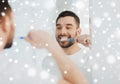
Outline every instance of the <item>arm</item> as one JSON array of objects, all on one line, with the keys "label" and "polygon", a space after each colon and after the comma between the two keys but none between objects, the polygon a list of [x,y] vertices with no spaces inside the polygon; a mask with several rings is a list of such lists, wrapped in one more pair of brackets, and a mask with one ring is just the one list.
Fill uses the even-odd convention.
[{"label": "arm", "polygon": [[60,80],[59,79],[58,84],[71,84],[71,83],[65,80]]},{"label": "arm", "polygon": [[[87,80],[85,78],[76,65],[70,60],[69,60],[64,52],[57,42],[53,40],[47,32],[41,31],[31,31],[26,38],[26,40],[32,44],[33,45],[37,47],[44,47],[48,49],[52,54],[52,55],[56,62],[61,72],[63,77],[65,78],[63,79],[71,83],[72,84],[88,84]],[[45,43],[49,44],[47,45],[49,46],[45,46]]]}]

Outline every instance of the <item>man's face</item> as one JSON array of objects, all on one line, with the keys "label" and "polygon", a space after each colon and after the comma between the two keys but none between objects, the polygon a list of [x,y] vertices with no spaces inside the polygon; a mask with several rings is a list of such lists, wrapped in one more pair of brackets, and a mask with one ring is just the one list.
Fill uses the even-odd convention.
[{"label": "man's face", "polygon": [[67,17],[63,17],[59,18],[56,24],[56,39],[62,48],[67,48],[73,45],[75,42],[72,43],[68,41],[61,41],[61,39],[68,38],[66,39],[72,38],[76,39],[78,35],[79,33],[80,35],[80,28],[78,28],[78,24],[77,26],[76,22],[74,18],[70,16],[65,16]]}]

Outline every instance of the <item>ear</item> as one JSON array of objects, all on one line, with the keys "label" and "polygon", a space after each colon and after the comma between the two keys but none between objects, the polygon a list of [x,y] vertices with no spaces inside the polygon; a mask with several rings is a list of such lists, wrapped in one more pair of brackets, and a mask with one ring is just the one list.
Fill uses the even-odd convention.
[{"label": "ear", "polygon": [[7,30],[7,24],[5,23],[9,22],[6,20],[9,20],[5,17],[7,16],[3,17],[2,16],[0,23],[0,38],[2,38],[2,43],[3,43],[1,47],[0,45],[0,49],[3,49],[7,41],[7,37],[9,36],[8,33],[7,34],[9,27]]},{"label": "ear", "polygon": [[0,37],[3,37],[1,38],[5,37],[5,31],[4,24],[5,22],[3,21],[5,21],[3,17],[0,19]]},{"label": "ear", "polygon": [[79,27],[77,30],[77,36],[80,36],[81,32],[81,28]]}]

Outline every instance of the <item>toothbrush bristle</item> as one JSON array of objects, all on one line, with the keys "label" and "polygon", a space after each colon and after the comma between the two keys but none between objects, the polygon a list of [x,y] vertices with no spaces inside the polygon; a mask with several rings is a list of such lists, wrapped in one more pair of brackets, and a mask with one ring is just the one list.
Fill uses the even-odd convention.
[{"label": "toothbrush bristle", "polygon": [[74,38],[70,38],[69,41],[69,42],[73,43],[74,42]]}]

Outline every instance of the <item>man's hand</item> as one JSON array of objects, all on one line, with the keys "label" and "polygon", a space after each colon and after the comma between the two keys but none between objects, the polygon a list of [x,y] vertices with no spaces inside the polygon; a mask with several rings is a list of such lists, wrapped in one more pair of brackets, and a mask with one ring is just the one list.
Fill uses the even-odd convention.
[{"label": "man's hand", "polygon": [[45,31],[41,30],[32,30],[34,31],[30,31],[27,35],[25,39],[27,40],[25,41],[27,41],[33,46],[39,48],[43,48],[47,46],[49,45],[47,44],[50,44],[52,36],[51,38],[49,34],[49,33]]},{"label": "man's hand", "polygon": [[91,37],[89,35],[85,34],[84,35],[80,35],[77,39],[77,41],[87,47],[89,47],[91,44]]}]

